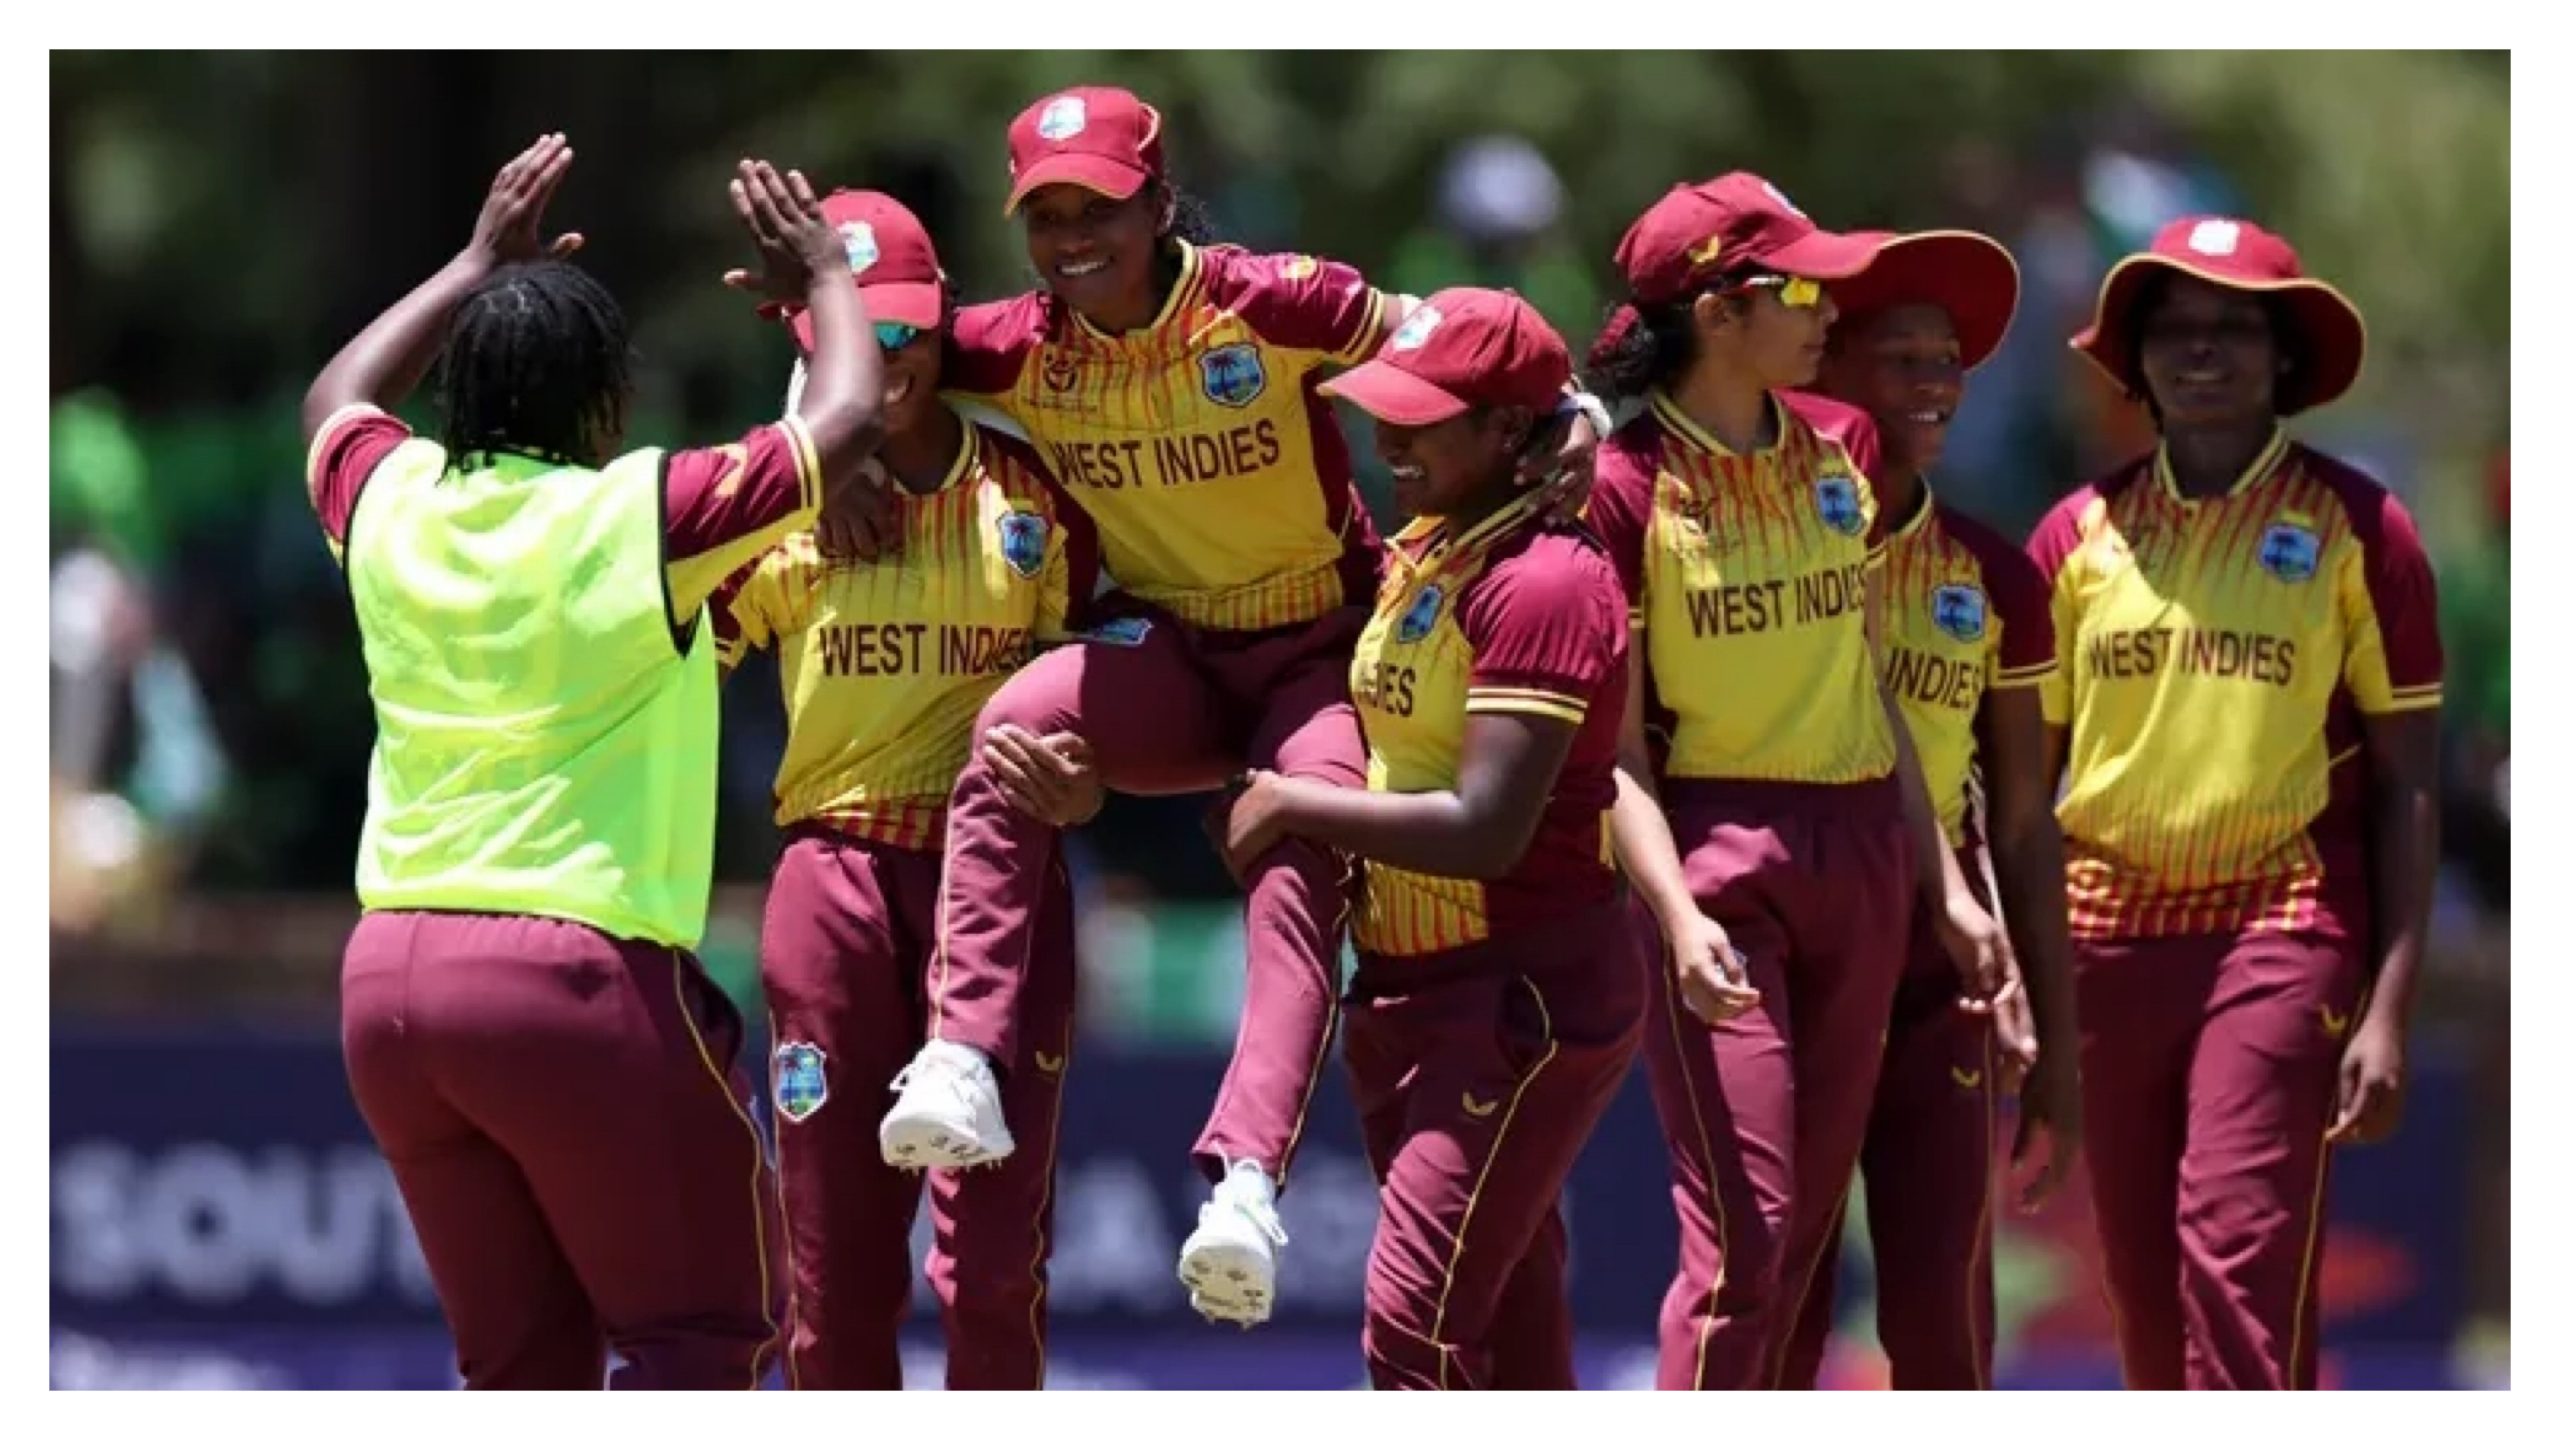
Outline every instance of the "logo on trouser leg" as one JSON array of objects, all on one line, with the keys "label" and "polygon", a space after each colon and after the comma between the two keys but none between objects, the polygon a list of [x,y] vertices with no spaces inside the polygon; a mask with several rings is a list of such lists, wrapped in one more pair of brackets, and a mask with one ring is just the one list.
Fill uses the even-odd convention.
[{"label": "logo on trouser leg", "polygon": [[796,1123],[803,1122],[823,1106],[827,1098],[826,1057],[822,1049],[812,1044],[794,1041],[776,1045],[772,1058],[772,1089],[776,1111],[783,1118]]}]

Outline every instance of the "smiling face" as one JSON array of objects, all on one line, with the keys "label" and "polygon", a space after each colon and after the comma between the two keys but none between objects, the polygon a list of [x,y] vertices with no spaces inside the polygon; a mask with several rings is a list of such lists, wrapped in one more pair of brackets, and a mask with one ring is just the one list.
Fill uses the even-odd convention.
[{"label": "smiling face", "polygon": [[1145,323],[1152,313],[1152,269],[1162,235],[1170,225],[1170,201],[1159,187],[1151,186],[1124,200],[1116,200],[1077,185],[1062,183],[1039,187],[1022,204],[1028,256],[1045,283],[1074,311],[1107,328]]},{"label": "smiling face", "polygon": [[2267,303],[2259,296],[2175,273],[2164,278],[2137,316],[2139,359],[2144,385],[2167,428],[2221,428],[2263,423],[2274,414],[2276,385],[2286,363]]},{"label": "smiling face", "polygon": [[1816,385],[1821,392],[1865,410],[1878,424],[1888,464],[1923,473],[1937,464],[1964,391],[1965,371],[1952,320],[1941,306],[1914,302],[1865,313],[1834,329]]},{"label": "smiling face", "polygon": [[908,433],[921,424],[937,402],[941,360],[942,333],[938,330],[918,330],[902,345],[893,350],[884,347],[884,378],[883,401],[886,427],[891,434]]},{"label": "smiling face", "polygon": [[1401,512],[1409,517],[1431,517],[1461,514],[1481,503],[1486,486],[1512,474],[1532,417],[1525,410],[1509,409],[1475,409],[1429,426],[1403,426],[1380,420],[1376,425],[1376,447],[1391,472],[1394,496]]}]

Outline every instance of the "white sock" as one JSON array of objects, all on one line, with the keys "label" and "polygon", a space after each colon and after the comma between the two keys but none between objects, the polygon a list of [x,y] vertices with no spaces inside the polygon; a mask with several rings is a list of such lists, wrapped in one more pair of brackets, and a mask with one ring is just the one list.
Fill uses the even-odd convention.
[{"label": "white sock", "polygon": [[979,1069],[989,1068],[989,1058],[985,1053],[969,1045],[937,1038],[927,1041],[917,1057],[921,1062],[939,1057],[958,1063],[966,1068]]}]

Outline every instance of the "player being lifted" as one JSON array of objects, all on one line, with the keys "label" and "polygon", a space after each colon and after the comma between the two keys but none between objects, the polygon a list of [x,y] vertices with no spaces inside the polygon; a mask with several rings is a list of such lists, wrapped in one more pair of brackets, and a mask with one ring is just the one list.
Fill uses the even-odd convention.
[{"label": "player being lifted", "polygon": [[[303,407],[312,503],[346,570],[379,727],[356,879],[365,914],[348,943],[342,979],[344,1048],[356,1102],[398,1181],[470,1387],[597,1388],[614,1350],[616,1387],[754,1387],[775,1350],[778,1305],[769,1180],[738,1060],[741,1020],[694,960],[710,893],[718,734],[714,649],[700,618],[720,579],[783,533],[830,512],[879,436],[881,362],[862,303],[804,180],[743,161],[731,197],[784,294],[804,300],[820,345],[799,414],[715,449],[622,451],[632,348],[613,297],[566,259],[578,237],[542,246],[536,230],[572,154],[554,134],[500,171],[468,248],[341,350],[310,388]],[[441,358],[443,432],[431,442],[387,414]]]},{"label": "player being lifted", "polygon": [[[1336,418],[1312,393],[1324,369],[1367,359],[1407,307],[1335,262],[1207,245],[1166,170],[1159,114],[1126,90],[1080,86],[1033,103],[1010,126],[1011,195],[1042,290],[956,313],[945,350],[944,387],[995,407],[1025,430],[1096,526],[1104,566],[1120,588],[1080,642],[1043,655],[1004,684],[979,719],[980,746],[956,779],[946,825],[941,947],[927,1033],[881,1131],[889,1160],[938,1168],[999,1160],[1014,1148],[1000,1077],[1036,1060],[1021,1036],[1020,997],[1035,965],[1036,913],[1061,826],[1086,818],[1098,793],[1027,772],[1067,768],[1047,737],[1079,735],[1103,784],[1137,794],[1213,790],[1249,765],[1349,790],[1362,788],[1364,751],[1346,683],[1352,647],[1376,590],[1380,555]],[[1282,1233],[1275,1207],[1330,1038],[1351,870],[1329,847],[1296,838],[1271,847],[1245,874],[1247,979],[1237,1047],[1193,1156],[1215,1187],[1179,1257],[1201,1314],[1251,1324],[1269,1316]],[[1524,457],[1524,482],[1562,465],[1564,498],[1577,498],[1598,434],[1578,417],[1562,453]]]}]

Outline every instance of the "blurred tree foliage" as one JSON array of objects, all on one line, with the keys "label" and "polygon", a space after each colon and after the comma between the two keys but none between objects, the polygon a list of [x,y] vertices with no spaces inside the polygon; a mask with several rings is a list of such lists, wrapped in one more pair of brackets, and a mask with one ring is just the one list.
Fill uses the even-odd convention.
[{"label": "blurred tree foliage", "polygon": [[[2358,298],[2376,338],[2362,385],[2321,427],[2380,438],[2395,481],[2417,490],[2439,556],[2478,529],[2475,478],[2508,427],[2510,72],[2505,54],[1281,53],[53,54],[51,80],[52,388],[84,444],[56,454],[55,538],[87,533],[149,558],[169,623],[202,675],[239,784],[202,879],[342,885],[370,737],[355,635],[299,490],[295,402],[330,350],[462,244],[494,168],[541,130],[566,130],[579,159],[552,219],[590,237],[583,257],[630,309],[643,356],[638,439],[701,442],[772,413],[788,347],[716,279],[747,256],[722,191],[734,159],[750,152],[805,169],[817,182],[889,189],[923,215],[966,294],[1000,296],[1030,284],[1018,237],[1002,218],[1005,123],[1042,93],[1074,82],[1124,83],[1163,108],[1174,172],[1242,243],[1331,254],[1382,277],[1467,253],[1437,232],[1439,170],[1463,141],[1497,131],[1533,144],[1561,180],[1566,203],[1535,257],[1552,295],[1609,295],[1608,256],[1625,224],[1672,182],[1743,166],[1770,176],[1832,227],[1965,225],[1999,234],[2050,294],[1977,387],[1988,415],[2028,416],[1990,478],[2011,526],[2079,476],[2070,387],[2090,383],[2060,345],[2111,253],[2090,254],[2089,156],[2140,131],[2297,242],[2312,267]],[[750,875],[765,844],[759,761],[736,766],[723,870]],[[129,515],[132,485],[78,457],[113,452],[118,414],[130,422],[150,514]],[[736,702],[738,745],[771,746],[769,705]],[[1599,315],[1551,316],[1579,344]],[[2045,244],[2054,215],[2081,238]]]},{"label": "blurred tree foliage", "polygon": [[[2359,401],[2419,409],[2473,439],[2503,432],[2509,284],[2509,68],[2504,54],[1279,53],[411,54],[55,54],[53,62],[55,389],[105,381],[142,408],[268,402],[308,373],[332,345],[460,242],[490,171],[538,129],[565,128],[581,153],[558,217],[591,233],[590,261],[634,309],[661,405],[692,423],[736,418],[770,397],[771,349],[712,280],[740,253],[719,188],[738,153],[768,153],[830,183],[879,184],[917,205],[971,293],[997,294],[1026,280],[1016,240],[1000,219],[1003,124],[1029,98],[1077,80],[1128,83],[1164,108],[1176,172],[1211,199],[1235,238],[1381,264],[1398,237],[1429,223],[1434,169],[1458,140],[1492,129],[1539,146],[1566,182],[1570,238],[1597,270],[1626,221],[1671,180],[1743,165],[1770,175],[1832,225],[1946,223],[1947,158],[1985,145],[2025,169],[2070,157],[2111,110],[2147,103],[2235,181],[2248,209],[2294,237],[2315,266],[2359,298],[2380,340]],[[1578,340],[1597,317],[1556,316]]]}]

